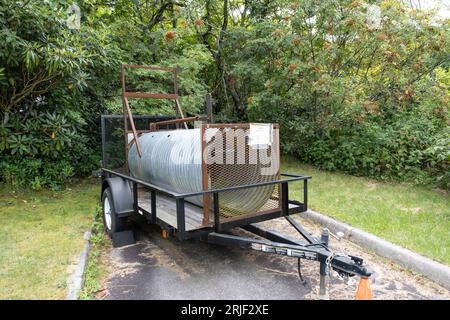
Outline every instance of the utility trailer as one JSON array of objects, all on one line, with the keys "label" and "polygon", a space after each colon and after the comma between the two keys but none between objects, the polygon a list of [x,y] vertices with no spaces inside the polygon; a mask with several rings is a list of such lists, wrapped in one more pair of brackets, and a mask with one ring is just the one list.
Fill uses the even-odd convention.
[{"label": "utility trailer", "polygon": [[[182,112],[178,94],[176,69],[144,66],[122,65],[122,90],[124,115],[102,115],[102,181],[101,196],[105,228],[115,245],[132,242],[132,232],[127,229],[126,219],[136,215],[143,216],[149,224],[156,224],[161,228],[163,237],[174,236],[181,240],[199,239],[206,242],[290,257],[298,260],[298,272],[302,280],[300,259],[319,261],[320,296],[326,297],[326,277],[333,268],[341,277],[361,276],[361,281],[357,290],[367,292],[371,297],[368,281],[371,273],[360,258],[342,253],[336,253],[328,247],[330,232],[325,228],[319,240],[306,231],[292,216],[308,210],[308,181],[311,177],[280,172],[278,133],[277,124],[259,126],[250,124],[212,124],[211,106],[207,104],[208,116],[204,118],[193,117],[185,118]],[[130,92],[125,82],[126,69],[142,69],[166,72],[173,74],[174,94],[155,94],[139,92]],[[176,118],[148,116],[133,116],[127,98],[166,99],[175,102]],[[263,228],[256,223],[283,217],[301,236],[301,240]],[[293,183],[303,183],[303,201],[289,200],[289,185]],[[258,237],[237,236],[231,231],[235,228],[242,228]],[[261,152],[268,155],[263,163]]]}]

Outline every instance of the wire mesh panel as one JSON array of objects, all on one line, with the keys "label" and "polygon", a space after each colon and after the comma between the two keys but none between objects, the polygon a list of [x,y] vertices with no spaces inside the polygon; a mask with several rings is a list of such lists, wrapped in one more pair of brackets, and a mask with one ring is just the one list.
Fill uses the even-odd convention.
[{"label": "wire mesh panel", "polygon": [[[123,173],[128,171],[127,164],[127,160],[125,140],[124,119],[123,115],[102,115],[101,119],[102,133],[102,166],[105,168],[118,171]],[[150,116],[133,116],[137,130],[144,131],[149,130],[149,124],[154,122],[166,120],[170,119],[170,117]],[[133,137],[128,132],[127,137],[128,141]]]},{"label": "wire mesh panel", "polygon": [[[266,143],[262,144],[257,141],[252,142],[252,124],[246,124],[228,125],[224,124],[207,124],[202,126],[203,146],[203,168],[204,189],[216,189],[255,184],[278,180],[280,172],[279,147],[279,133],[278,126],[270,124],[267,131]],[[220,192],[219,199],[219,211],[222,222],[241,218],[247,215],[256,215],[272,211],[280,210],[280,193],[278,184],[230,191]],[[206,209],[204,213],[209,217],[209,221],[213,220],[212,210],[213,204],[209,196],[205,196],[204,203]]]},{"label": "wire mesh panel", "polygon": [[123,116],[117,116],[103,115],[101,119],[102,123],[102,166],[107,169],[116,170],[120,172],[125,172],[126,157],[125,153],[124,134],[124,123]]}]

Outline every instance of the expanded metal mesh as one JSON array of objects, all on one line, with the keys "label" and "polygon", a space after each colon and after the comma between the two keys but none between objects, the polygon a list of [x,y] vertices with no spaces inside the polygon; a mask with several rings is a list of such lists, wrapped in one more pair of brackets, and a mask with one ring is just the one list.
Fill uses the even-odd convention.
[{"label": "expanded metal mesh", "polygon": [[[206,175],[208,189],[215,189],[247,185],[273,181],[279,179],[280,164],[279,159],[279,129],[275,126],[272,131],[271,144],[266,146],[251,146],[249,139],[249,124],[229,125],[215,124],[217,125],[204,125],[203,130],[204,144]],[[278,184],[260,187],[248,188],[233,191],[219,192],[219,215],[227,220],[236,219],[244,215],[256,215],[280,209],[280,193]],[[209,196],[210,210],[214,206]],[[212,218],[211,211],[207,213]]]}]

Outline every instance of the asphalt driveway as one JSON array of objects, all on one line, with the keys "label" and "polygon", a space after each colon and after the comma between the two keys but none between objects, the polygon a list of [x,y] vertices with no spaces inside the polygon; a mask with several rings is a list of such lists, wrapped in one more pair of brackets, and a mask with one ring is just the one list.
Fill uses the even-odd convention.
[{"label": "asphalt driveway", "polygon": [[[140,224],[136,229],[138,240],[136,244],[118,248],[112,248],[105,252],[109,275],[104,284],[104,289],[98,294],[97,299],[317,299],[319,263],[310,261],[302,261],[302,272],[307,281],[304,286],[298,278],[296,259],[210,244],[196,240],[190,241],[180,241],[174,238],[162,240],[159,228]],[[420,276],[406,271],[379,257],[345,240],[339,242],[331,240],[335,249],[363,257],[368,265],[375,271],[372,281],[374,299],[450,299],[450,292]],[[353,299],[358,279],[351,278],[347,284],[334,273],[329,291],[331,299]],[[296,234],[282,218],[262,223],[266,227],[292,235]],[[320,227],[299,219],[314,235],[320,234]]]}]

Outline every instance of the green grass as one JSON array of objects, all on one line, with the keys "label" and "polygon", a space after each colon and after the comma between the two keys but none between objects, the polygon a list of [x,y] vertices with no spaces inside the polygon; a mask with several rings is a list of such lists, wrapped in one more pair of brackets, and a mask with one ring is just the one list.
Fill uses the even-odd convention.
[{"label": "green grass", "polygon": [[[340,173],[333,173],[321,171],[307,165],[302,164],[292,158],[285,157],[282,163],[283,172],[302,174],[312,176],[308,186],[308,206],[312,209],[364,230],[399,245],[443,263],[450,264],[450,197],[445,191],[428,189],[424,187],[406,184],[382,182],[361,177],[355,177]],[[299,200],[303,198],[303,183],[294,183],[290,188],[290,197]]]},{"label": "green grass", "polygon": [[13,193],[4,186],[0,188],[0,299],[64,299],[66,292],[66,281],[69,274],[69,267],[77,256],[82,250],[84,244],[83,235],[90,228],[99,197],[99,183],[86,181],[69,187],[62,191],[21,191]]},{"label": "green grass", "polygon": [[111,245],[105,232],[101,215],[100,207],[92,224],[91,248],[89,255],[88,265],[85,274],[85,281],[83,289],[80,296],[80,300],[88,300],[95,299],[95,294],[99,292],[102,288],[102,279],[104,279],[107,274],[107,267],[102,260],[102,255]]}]

